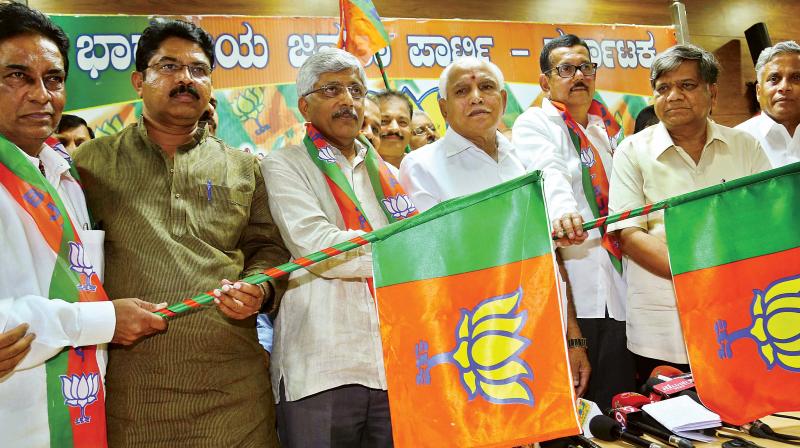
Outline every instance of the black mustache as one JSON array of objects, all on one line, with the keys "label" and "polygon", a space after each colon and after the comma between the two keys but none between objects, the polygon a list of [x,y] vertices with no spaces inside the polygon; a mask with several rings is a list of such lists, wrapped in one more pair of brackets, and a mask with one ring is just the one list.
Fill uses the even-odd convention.
[{"label": "black mustache", "polygon": [[357,119],[357,115],[353,109],[342,109],[333,114],[333,118],[335,119],[342,118],[348,118]]},{"label": "black mustache", "polygon": [[200,99],[199,93],[197,91],[193,86],[188,86],[184,84],[180,84],[175,88],[170,91],[169,96],[173,97],[179,94],[188,93],[198,100]]},{"label": "black mustache", "polygon": [[588,89],[588,86],[582,82],[578,82],[570,89],[573,89],[577,87],[582,87]]},{"label": "black mustache", "polygon": [[398,132],[394,131],[388,131],[390,132],[382,133],[381,135],[382,139],[384,137],[393,136],[391,135],[396,136],[400,138],[403,138],[402,134]]}]

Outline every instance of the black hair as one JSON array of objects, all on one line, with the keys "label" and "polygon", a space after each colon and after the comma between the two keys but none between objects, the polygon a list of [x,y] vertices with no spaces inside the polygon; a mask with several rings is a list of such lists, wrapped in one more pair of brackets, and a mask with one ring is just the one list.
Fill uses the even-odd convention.
[{"label": "black hair", "polygon": [[654,109],[654,105],[649,105],[641,110],[637,115],[635,122],[634,134],[651,126],[659,123],[660,121],[656,115]]},{"label": "black hair", "polygon": [[88,131],[90,138],[94,140],[95,136],[94,132],[92,129],[84,119],[78,116],[69,114],[62,114],[60,121],[56,129],[55,133],[61,133],[67,130],[73,129],[81,126],[85,126]]},{"label": "black hair", "polygon": [[0,41],[26,34],[38,34],[52,41],[57,47],[62,57],[64,66],[65,77],[68,72],[69,66],[68,54],[69,50],[69,39],[62,29],[51,21],[46,15],[39,11],[22,4],[13,2],[4,4],[0,2]]},{"label": "black hair", "polygon": [[552,63],[550,59],[550,55],[553,50],[564,47],[567,48],[579,45],[583,46],[591,54],[588,46],[585,41],[584,41],[575,35],[571,34],[565,34],[551,40],[545,44],[540,54],[539,62],[541,73],[545,74],[552,70]]},{"label": "black hair", "polygon": [[412,118],[414,109],[411,100],[407,96],[400,92],[393,90],[385,90],[376,93],[375,97],[380,107],[380,102],[381,102],[389,98],[397,98],[403,100],[406,104],[408,108],[409,112],[409,117]]},{"label": "black hair", "polygon": [[143,32],[139,40],[135,56],[135,63],[137,72],[143,72],[147,69],[149,61],[157,51],[163,41],[171,37],[176,37],[190,41],[199,45],[208,59],[212,70],[215,64],[213,40],[209,33],[204,30],[193,23],[181,20],[165,19],[155,19]]}]

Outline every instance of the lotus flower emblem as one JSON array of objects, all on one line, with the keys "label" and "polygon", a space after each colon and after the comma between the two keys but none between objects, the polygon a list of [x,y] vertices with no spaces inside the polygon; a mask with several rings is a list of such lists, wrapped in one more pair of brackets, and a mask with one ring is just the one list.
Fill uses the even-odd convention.
[{"label": "lotus flower emblem", "polygon": [[270,125],[260,123],[259,117],[265,108],[264,99],[264,90],[261,88],[254,87],[244,89],[231,104],[231,109],[234,115],[243,122],[254,119],[256,126],[255,134],[259,135],[270,129]]},{"label": "lotus flower emblem", "polygon": [[590,168],[595,164],[595,159],[594,154],[591,148],[588,147],[581,150],[580,156],[581,162],[585,167]]},{"label": "lotus flower emblem", "polygon": [[756,342],[761,357],[770,370],[777,365],[787,370],[800,372],[800,274],[772,282],[764,291],[754,290],[751,314],[753,320],[750,327],[728,333],[726,320],[718,320],[714,325],[720,347],[718,354],[722,359],[734,357],[730,346],[733,341],[743,338],[749,338]]},{"label": "lotus flower emblem", "polygon": [[527,311],[517,312],[524,292],[519,288],[511,293],[482,300],[472,311],[461,309],[461,318],[455,331],[456,347],[452,352],[443,353],[427,358],[428,343],[422,340],[417,346],[418,384],[430,384],[430,368],[440,364],[451,364],[457,366],[462,385],[471,400],[479,395],[489,402],[497,404],[521,404],[534,405],[534,397],[529,386],[524,380],[533,380],[532,368],[520,357],[532,341],[519,335],[527,320]]},{"label": "lotus flower emblem", "polygon": [[398,195],[384,199],[382,201],[384,208],[396,219],[402,219],[406,218],[412,214],[417,210],[406,194],[399,194]]},{"label": "lotus flower emblem", "polygon": [[319,159],[325,162],[330,163],[336,163],[336,157],[334,151],[332,147],[327,145],[318,149],[318,155]]},{"label": "lotus flower emblem", "polygon": [[95,272],[92,265],[86,260],[84,246],[80,243],[69,241],[69,253],[70,269],[82,276],[81,280],[77,286],[79,290],[86,291],[96,291],[97,287],[92,283],[92,276]]},{"label": "lotus flower emblem", "polygon": [[80,408],[80,416],[75,420],[75,424],[78,425],[91,422],[91,417],[87,416],[85,412],[85,408],[96,401],[100,385],[100,378],[98,373],[89,373],[78,375],[61,375],[62,392],[66,405]]}]

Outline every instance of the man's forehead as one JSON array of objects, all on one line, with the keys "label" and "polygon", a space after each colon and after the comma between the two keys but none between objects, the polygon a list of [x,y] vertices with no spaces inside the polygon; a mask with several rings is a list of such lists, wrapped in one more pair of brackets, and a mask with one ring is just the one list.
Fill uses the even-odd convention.
[{"label": "man's forehead", "polygon": [[317,84],[322,85],[333,82],[337,82],[348,85],[355,83],[361,84],[361,81],[354,69],[346,69],[336,72],[325,72],[320,74]]},{"label": "man's forehead", "polygon": [[205,53],[199,44],[189,40],[177,37],[170,37],[162,41],[151,59],[151,62],[157,62],[163,60],[170,60],[181,61],[187,57],[191,58],[191,62],[197,62],[210,63]]},{"label": "man's forehead", "polygon": [[9,68],[33,70],[34,65],[38,65],[44,62],[45,67],[41,67],[47,72],[60,71],[64,72],[63,57],[59,49],[55,43],[41,35],[35,34],[23,34],[0,41],[0,68],[4,69]]},{"label": "man's forehead", "polygon": [[786,70],[795,70],[800,68],[800,54],[796,53],[783,53],[776,56],[765,64],[766,71],[778,71],[783,69]]},{"label": "man's forehead", "polygon": [[590,61],[590,55],[587,49],[581,45],[577,45],[570,47],[559,47],[551,51],[550,56],[551,62],[557,65],[560,63],[570,61]]},{"label": "man's forehead", "polygon": [[467,66],[456,66],[452,68],[448,78],[448,86],[454,86],[462,84],[467,84],[479,80],[486,80],[486,79],[497,82],[497,80],[490,70],[487,64],[482,63],[478,65],[471,64]]},{"label": "man's forehead", "polygon": [[700,74],[699,64],[698,61],[692,60],[685,60],[678,65],[678,66],[671,70],[661,73],[659,77],[655,81],[656,84],[667,82],[684,81],[686,80],[703,81]]}]

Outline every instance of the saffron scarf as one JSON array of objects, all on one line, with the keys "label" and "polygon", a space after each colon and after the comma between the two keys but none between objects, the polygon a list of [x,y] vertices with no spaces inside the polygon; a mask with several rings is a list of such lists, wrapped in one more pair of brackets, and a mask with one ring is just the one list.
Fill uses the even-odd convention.
[{"label": "saffron scarf", "polygon": [[[86,259],[83,245],[57,192],[17,146],[0,135],[0,183],[21,209],[30,217],[54,256],[53,267],[47,297],[72,302],[104,301],[108,299],[91,261]],[[106,424],[103,381],[97,361],[96,345],[76,348],[68,347],[45,363],[50,446],[67,447],[107,447]]]},{"label": "saffron scarf", "polygon": [[[609,181],[599,152],[585,134],[576,121],[572,118],[564,104],[551,100],[551,104],[559,111],[569,131],[571,139],[581,161],[581,166],[584,194],[595,218],[608,215]],[[598,100],[593,100],[588,112],[591,115],[599,116],[603,121],[613,155],[613,152],[624,137],[621,127],[604,106]],[[608,253],[612,263],[618,272],[622,274],[622,256],[619,239],[615,234],[609,234],[604,225],[599,228],[602,237],[601,244]]]}]

